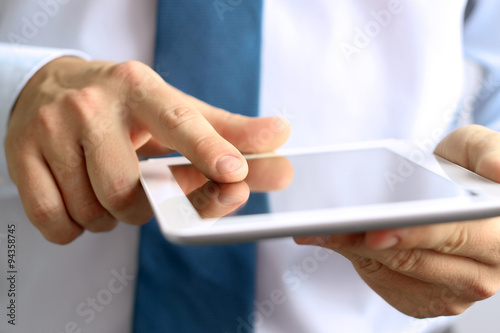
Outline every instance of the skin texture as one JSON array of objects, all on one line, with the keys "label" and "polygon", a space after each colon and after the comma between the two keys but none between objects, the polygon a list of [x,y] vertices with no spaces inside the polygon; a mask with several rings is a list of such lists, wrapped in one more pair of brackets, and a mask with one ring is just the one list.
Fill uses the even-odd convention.
[{"label": "skin texture", "polygon": [[[201,208],[208,217],[226,213],[245,201],[249,189],[262,186],[257,177],[249,175],[248,182],[240,182],[247,176],[248,166],[241,154],[267,151],[277,148],[287,139],[290,129],[286,121],[279,118],[250,119],[215,108],[183,93],[162,81],[150,68],[140,63],[89,62],[75,58],[60,58],[44,66],[24,88],[13,110],[5,145],[10,176],[16,184],[27,215],[32,222],[49,241],[60,244],[70,243],[85,230],[97,232],[112,230],[118,220],[137,225],[147,222],[153,214],[139,181],[138,154],[149,156],[178,151],[190,159],[204,176],[218,183],[216,192],[227,196],[215,196],[216,200]],[[492,296],[500,287],[500,217],[484,220],[353,234],[295,238],[298,244],[320,246],[334,250],[349,259],[365,282],[390,304],[403,313],[420,318],[461,313],[475,302]],[[437,154],[496,182],[500,182],[500,134],[478,126],[467,126],[452,133],[435,148]],[[274,135],[261,142],[258,133],[271,130]],[[190,187],[190,199],[206,189]],[[273,185],[278,188],[287,186],[286,178]]]},{"label": "skin texture", "polygon": [[197,168],[192,165],[187,165],[171,166],[170,168],[179,185],[184,192],[199,215],[203,218],[219,218],[228,214],[241,207],[249,199],[250,191],[257,192],[262,192],[277,191],[286,188],[291,182],[293,178],[293,169],[291,163],[284,157],[275,157],[272,162],[266,159],[253,159],[248,160],[249,172],[245,180],[239,182],[229,183],[218,183],[208,180]]},{"label": "skin texture", "polygon": [[[85,230],[95,232],[110,231],[120,221],[138,225],[146,222],[152,217],[152,211],[139,181],[138,154],[149,156],[178,151],[187,157],[208,178],[221,183],[240,182],[247,176],[248,166],[241,153],[252,153],[273,150],[285,142],[289,135],[289,124],[281,118],[250,118],[233,114],[211,106],[185,94],[164,82],[153,70],[139,62],[114,63],[96,61],[88,62],[79,58],[64,57],[55,60],[45,66],[30,80],[21,93],[12,113],[5,143],[6,155],[10,176],[17,186],[27,216],[48,241],[64,245],[74,240]],[[258,133],[264,131],[274,133],[263,141]]]},{"label": "skin texture", "polygon": [[[297,244],[321,246],[336,251],[352,262],[353,266],[364,281],[376,292],[394,307],[405,314],[419,318],[460,314],[477,301],[483,300],[495,294],[500,289],[500,217],[482,220],[426,226],[352,234],[295,238]],[[436,154],[496,182],[500,182],[500,133],[475,125],[471,125],[456,130],[443,139],[435,150]]]}]

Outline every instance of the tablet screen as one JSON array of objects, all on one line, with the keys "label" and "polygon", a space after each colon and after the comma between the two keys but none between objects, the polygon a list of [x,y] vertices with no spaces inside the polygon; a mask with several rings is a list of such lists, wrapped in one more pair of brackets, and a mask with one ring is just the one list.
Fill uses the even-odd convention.
[{"label": "tablet screen", "polygon": [[[244,184],[235,184],[231,194],[245,196],[244,191],[249,191],[249,199],[239,207],[223,214],[232,216],[278,212],[286,212],[316,210],[400,202],[447,198],[472,194],[454,183],[384,148],[319,153],[252,159],[248,160],[249,172]],[[205,177],[191,165],[170,166],[173,175],[186,194],[196,193],[189,198],[196,209],[204,205],[222,189],[207,181]],[[204,213],[199,215],[213,218],[213,215]]]}]

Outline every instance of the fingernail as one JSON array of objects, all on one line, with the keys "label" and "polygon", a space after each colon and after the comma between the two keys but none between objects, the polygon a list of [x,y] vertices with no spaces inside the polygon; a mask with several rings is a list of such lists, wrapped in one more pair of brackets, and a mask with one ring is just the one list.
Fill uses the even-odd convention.
[{"label": "fingernail", "polygon": [[238,203],[242,203],[244,200],[244,199],[238,196],[224,194],[220,194],[218,197],[218,199],[221,204],[230,206]]},{"label": "fingernail", "polygon": [[388,249],[396,245],[400,242],[400,238],[399,238],[396,236],[390,236],[388,237],[376,246],[375,245],[374,249],[385,250],[383,249]]},{"label": "fingernail", "polygon": [[222,174],[232,172],[238,170],[242,165],[242,161],[238,158],[237,158],[233,156],[228,155],[221,157],[216,163],[216,169],[218,173]]}]

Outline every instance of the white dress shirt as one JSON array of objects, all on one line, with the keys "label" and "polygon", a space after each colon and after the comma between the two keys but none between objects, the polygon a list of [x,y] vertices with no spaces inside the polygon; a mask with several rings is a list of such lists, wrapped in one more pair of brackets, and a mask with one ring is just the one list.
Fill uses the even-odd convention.
[{"label": "white dress shirt", "polygon": [[[425,149],[434,146],[455,119],[463,88],[463,67],[462,15],[465,0],[354,0],[350,1],[308,0],[265,0],[260,114],[285,116],[292,125],[292,135],[286,146],[303,146],[394,137],[416,140]],[[102,234],[86,233],[70,245],[62,247],[46,242],[25,216],[14,186],[8,181],[3,144],[0,151],[0,254],[4,254],[6,225],[13,222],[18,228],[17,332],[130,332],[135,279],[137,268],[138,228],[121,224],[113,232]],[[151,65],[154,46],[156,1],[108,0],[0,0],[0,43],[17,42],[25,46],[0,45],[0,138],[4,138],[9,114],[19,92],[34,72],[49,61],[64,54],[116,61],[139,60]],[[315,333],[348,332],[431,332],[447,323],[449,319],[417,320],[403,315],[386,303],[359,279],[349,262],[335,253],[312,247],[295,245],[290,238],[260,242],[258,248],[257,296],[254,315],[256,332],[311,332]],[[6,279],[0,276],[0,332],[16,332],[3,315],[7,305]],[[6,274],[6,257],[0,257],[0,274]],[[97,300],[102,305],[94,308],[89,304]],[[476,54],[476,60],[483,61],[485,57]],[[30,46],[49,47],[41,50]],[[243,317],[245,325],[252,321]]]}]

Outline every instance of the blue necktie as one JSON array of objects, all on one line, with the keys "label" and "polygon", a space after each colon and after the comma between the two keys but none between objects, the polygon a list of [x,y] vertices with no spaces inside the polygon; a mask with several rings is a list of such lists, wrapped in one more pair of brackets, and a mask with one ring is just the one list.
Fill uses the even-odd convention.
[{"label": "blue necktie", "polygon": [[[250,325],[241,326],[242,321],[246,323],[252,311],[255,292],[255,244],[247,244],[216,246],[180,246],[167,242],[162,236],[155,218],[141,228],[138,277],[133,328],[135,333],[172,332],[176,333],[217,332],[249,332]],[[241,0],[159,0],[155,57],[155,69],[169,83],[187,93],[218,107],[252,116],[257,115],[259,89],[262,0],[245,1]],[[268,204],[263,195],[252,195],[245,209]]]}]

